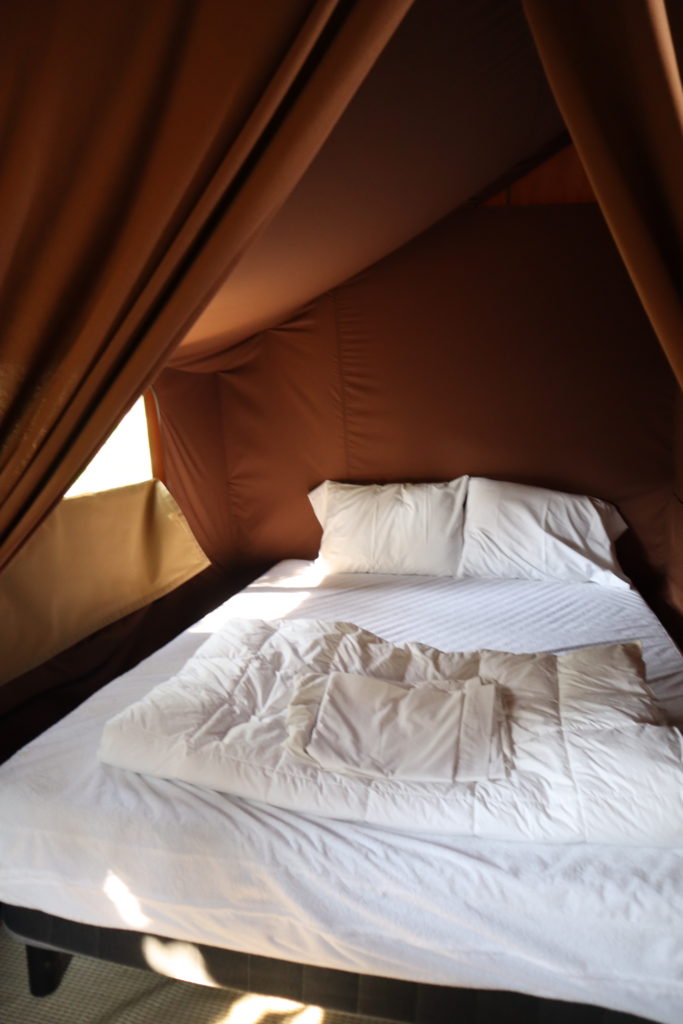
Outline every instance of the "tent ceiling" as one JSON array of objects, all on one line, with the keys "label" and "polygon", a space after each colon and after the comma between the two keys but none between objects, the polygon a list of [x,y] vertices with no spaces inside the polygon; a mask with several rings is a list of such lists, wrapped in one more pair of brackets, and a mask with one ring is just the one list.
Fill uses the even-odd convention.
[{"label": "tent ceiling", "polygon": [[515,168],[534,157],[563,133],[565,127],[550,93],[518,0],[417,0],[309,170],[282,209],[251,247],[191,330],[177,356],[193,360],[280,322],[308,301],[375,262]]}]

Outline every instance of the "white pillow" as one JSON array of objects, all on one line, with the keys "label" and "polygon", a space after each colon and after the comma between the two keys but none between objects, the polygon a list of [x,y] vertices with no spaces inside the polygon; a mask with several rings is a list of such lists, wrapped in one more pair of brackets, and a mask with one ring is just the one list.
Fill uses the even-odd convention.
[{"label": "white pillow", "polygon": [[463,544],[463,513],[468,477],[462,477],[445,483],[354,485],[326,481],[309,493],[309,499],[323,530],[319,557],[325,571],[332,573],[350,572],[447,576],[457,574]]},{"label": "white pillow", "polygon": [[468,490],[463,552],[459,576],[495,577],[594,582],[609,587],[629,589],[629,582],[622,572],[615,556],[613,542],[627,527],[616,509],[608,503],[591,497],[565,493],[524,485],[471,477]]}]

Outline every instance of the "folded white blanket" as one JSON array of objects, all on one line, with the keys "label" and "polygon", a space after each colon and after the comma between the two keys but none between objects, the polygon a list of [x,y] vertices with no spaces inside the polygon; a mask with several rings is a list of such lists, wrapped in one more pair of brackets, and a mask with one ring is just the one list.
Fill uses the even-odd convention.
[{"label": "folded white blanket", "polygon": [[327,676],[305,675],[296,680],[288,711],[288,750],[301,759],[328,771],[370,778],[425,782],[471,782],[505,777],[506,771],[502,756],[502,736],[505,724],[498,687],[494,682],[485,685],[477,676],[454,689],[425,684],[411,687],[365,675],[333,671]]},{"label": "folded white blanket", "polygon": [[[109,765],[185,782],[311,814],[416,831],[515,840],[683,845],[683,777],[680,733],[664,725],[645,685],[639,645],[629,644],[582,649],[563,654],[513,654],[489,651],[445,653],[417,643],[396,647],[352,624],[299,620],[234,620],[205,642],[179,674],[109,721],[103,732],[99,756]],[[514,767],[506,778],[475,781],[411,781],[329,771],[305,754],[312,722],[301,675],[327,677],[336,672],[367,676],[420,691],[426,687],[462,692],[468,680],[495,681],[504,697]],[[505,760],[504,731],[493,729],[493,737],[502,734],[500,756]],[[466,737],[464,751],[483,749]]]}]

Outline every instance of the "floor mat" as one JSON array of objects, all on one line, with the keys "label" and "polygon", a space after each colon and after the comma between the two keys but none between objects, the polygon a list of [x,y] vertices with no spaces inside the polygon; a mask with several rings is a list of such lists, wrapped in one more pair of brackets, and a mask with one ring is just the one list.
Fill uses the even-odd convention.
[{"label": "floor mat", "polygon": [[3,1024],[159,1024],[316,1024],[387,1024],[375,1018],[364,1018],[326,1011],[314,1006],[307,1007],[286,1000],[172,980],[151,972],[109,963],[82,956],[74,957],[58,990],[48,997],[36,998],[29,995],[23,946],[9,938],[0,927],[0,1018]]}]

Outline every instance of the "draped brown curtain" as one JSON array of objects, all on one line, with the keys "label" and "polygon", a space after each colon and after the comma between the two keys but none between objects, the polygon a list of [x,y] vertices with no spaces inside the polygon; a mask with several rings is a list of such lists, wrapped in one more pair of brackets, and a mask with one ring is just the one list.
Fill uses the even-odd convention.
[{"label": "draped brown curtain", "polygon": [[72,482],[129,405],[153,377],[249,243],[294,187],[413,0],[134,0],[4,0],[0,7],[0,366],[0,566],[5,565]]},{"label": "draped brown curtain", "polygon": [[683,4],[675,0],[603,0],[524,0],[527,17],[549,80],[606,219],[646,311],[680,384],[683,385],[683,91],[679,66],[683,52]]}]

